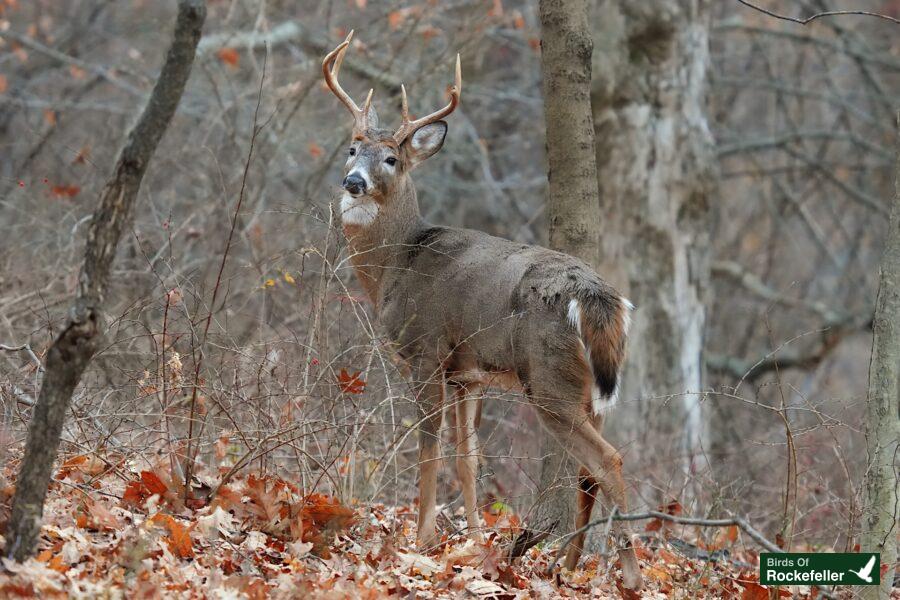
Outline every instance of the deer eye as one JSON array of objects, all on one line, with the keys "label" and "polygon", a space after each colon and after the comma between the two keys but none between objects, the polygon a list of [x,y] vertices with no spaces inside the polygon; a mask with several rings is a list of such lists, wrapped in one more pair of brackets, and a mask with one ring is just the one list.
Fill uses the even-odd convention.
[{"label": "deer eye", "polygon": [[356,155],[356,148],[354,147],[350,147],[349,151],[349,155],[352,156]]},{"label": "deer eye", "polygon": [[389,157],[385,159],[385,163],[389,165],[390,166],[395,166],[398,160],[394,157]]}]

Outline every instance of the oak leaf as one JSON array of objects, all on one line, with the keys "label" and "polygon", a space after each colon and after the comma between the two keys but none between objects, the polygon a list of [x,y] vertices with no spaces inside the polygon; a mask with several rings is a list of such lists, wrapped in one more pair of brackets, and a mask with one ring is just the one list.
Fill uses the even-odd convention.
[{"label": "oak leaf", "polygon": [[360,379],[360,371],[355,372],[354,374],[350,375],[346,369],[342,368],[338,377],[338,381],[342,392],[352,394],[361,394],[365,391],[366,382]]}]

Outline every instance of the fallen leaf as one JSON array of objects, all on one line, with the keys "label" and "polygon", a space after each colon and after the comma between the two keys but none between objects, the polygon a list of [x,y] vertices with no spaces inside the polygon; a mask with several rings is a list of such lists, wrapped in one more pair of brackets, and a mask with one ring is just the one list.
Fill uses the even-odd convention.
[{"label": "fallen leaf", "polygon": [[195,557],[190,536],[190,529],[182,524],[169,514],[158,513],[150,519],[154,524],[163,525],[168,529],[169,534],[163,538],[172,554],[179,558],[186,559]]},{"label": "fallen leaf", "polygon": [[398,552],[397,557],[403,572],[413,571],[427,577],[435,573],[443,570],[442,566],[434,560],[427,556],[421,554],[413,553]]},{"label": "fallen leaf", "polygon": [[342,529],[351,523],[354,518],[354,511],[351,509],[342,505],[335,500],[327,496],[320,494],[310,494],[300,511],[302,517],[312,520],[314,524],[321,528],[329,527],[333,529]]},{"label": "fallen leaf", "polygon": [[217,505],[214,510],[208,515],[197,517],[197,528],[207,540],[212,541],[224,537],[230,537],[233,533],[234,517]]},{"label": "fallen leaf", "polygon": [[236,49],[228,47],[224,47],[217,51],[216,55],[219,59],[221,61],[232,68],[237,68],[240,60],[240,55]]},{"label": "fallen leaf", "polygon": [[760,585],[754,582],[742,581],[741,585],[745,588],[741,596],[741,600],[768,600],[769,596],[769,592],[767,588]]}]

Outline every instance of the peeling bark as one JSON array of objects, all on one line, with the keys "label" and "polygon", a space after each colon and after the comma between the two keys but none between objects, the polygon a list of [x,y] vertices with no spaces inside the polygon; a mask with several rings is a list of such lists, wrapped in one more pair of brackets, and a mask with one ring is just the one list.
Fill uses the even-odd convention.
[{"label": "peeling bark", "polygon": [[101,193],[98,207],[94,213],[87,236],[84,260],[79,277],[76,296],[70,309],[67,322],[48,350],[44,377],[29,427],[25,455],[18,475],[11,516],[6,534],[5,556],[20,561],[33,554],[40,531],[45,497],[51,478],[65,417],[75,388],[102,341],[104,295],[108,287],[110,271],[122,233],[132,220],[134,204],[145,172],[155,150],[174,115],[190,73],[206,12],[204,0],[179,0],[174,35],[158,79],[141,116],[130,132],[117,160],[113,173]]},{"label": "peeling bark", "polygon": [[[666,0],[620,1],[601,1],[592,20],[597,26],[592,99],[603,228],[600,271],[636,304],[621,397],[624,405],[612,415],[607,429],[629,443],[631,451],[668,450],[668,457],[685,456],[682,465],[690,473],[704,427],[699,400],[704,378],[703,358],[705,307],[710,268],[709,236],[713,220],[711,197],[716,177],[712,138],[705,114],[708,69],[710,64],[708,41],[709,2]],[[660,448],[657,440],[682,440],[682,448]]]},{"label": "peeling bark", "polygon": [[866,443],[868,459],[864,485],[865,497],[862,519],[861,550],[868,552],[881,552],[881,565],[889,565],[886,573],[882,575],[881,586],[861,587],[861,597],[869,599],[889,598],[898,555],[897,538],[897,524],[900,517],[900,494],[898,474],[898,442],[900,438],[900,152],[898,150],[894,196],[885,250],[882,258],[873,326],[874,331],[866,409]]}]

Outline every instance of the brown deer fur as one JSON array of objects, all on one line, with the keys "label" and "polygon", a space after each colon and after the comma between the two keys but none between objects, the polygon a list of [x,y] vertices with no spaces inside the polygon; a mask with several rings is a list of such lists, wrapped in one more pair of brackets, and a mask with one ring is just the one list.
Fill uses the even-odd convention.
[{"label": "brown deer fur", "polygon": [[[483,232],[428,224],[421,216],[410,170],[440,149],[448,126],[441,120],[426,122],[398,143],[392,131],[379,128],[369,99],[361,110],[341,95],[336,72],[347,41],[324,60],[326,79],[357,119],[344,173],[343,226],[355,271],[395,349],[409,366],[419,416],[419,457],[420,463],[418,541],[422,548],[436,543],[435,510],[439,436],[446,384],[454,390],[459,476],[462,484],[469,530],[474,534],[479,527],[475,493],[477,407],[473,394],[485,386],[519,387],[536,410],[543,425],[583,467],[577,526],[588,521],[597,487],[621,513],[628,509],[619,453],[600,436],[600,410],[613,401],[622,364],[630,304],[585,263],[566,254],[494,237]],[[623,525],[613,527],[624,545],[619,549],[625,585],[634,589],[641,586],[640,570]],[[571,547],[565,566],[575,568],[583,544],[583,535]],[[457,72],[456,101],[462,83]]]}]

